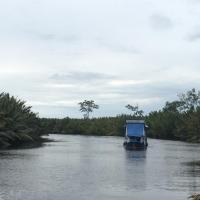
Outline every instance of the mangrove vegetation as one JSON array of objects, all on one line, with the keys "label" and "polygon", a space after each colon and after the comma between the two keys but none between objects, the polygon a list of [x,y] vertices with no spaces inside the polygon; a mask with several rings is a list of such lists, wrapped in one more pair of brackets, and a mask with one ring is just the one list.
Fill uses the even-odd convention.
[{"label": "mangrove vegetation", "polygon": [[162,110],[156,111],[149,113],[146,117],[146,123],[149,125],[148,136],[154,138],[165,139],[178,140],[190,142],[200,142],[200,91],[196,91],[194,88],[186,93],[178,95],[179,98],[175,101],[167,102]]},{"label": "mangrove vegetation", "polygon": [[80,111],[84,113],[83,119],[76,119],[67,117],[62,119],[43,118],[39,118],[37,114],[31,111],[31,106],[26,106],[25,102],[6,93],[0,93],[0,148],[10,147],[24,144],[25,143],[32,143],[42,141],[41,136],[44,134],[75,134],[86,135],[109,136],[124,136],[124,124],[127,119],[144,119],[148,127],[147,132],[147,136],[152,138],[163,139],[177,140],[191,142],[200,142],[200,92],[193,89],[185,93],[178,95],[177,101],[167,102],[163,108],[157,111],[153,111],[145,115],[143,111],[138,108],[138,106],[126,105],[125,107],[131,111],[131,115],[123,114],[118,115],[115,117],[109,117],[89,118],[89,114],[94,110],[100,107],[92,100],[90,101],[86,100],[79,103]]},{"label": "mangrove vegetation", "polygon": [[82,119],[74,119],[67,117],[63,119],[41,119],[42,126],[46,128],[43,128],[49,133],[75,134],[86,135],[111,136],[124,136],[124,124],[127,119],[144,119],[148,127],[147,132],[147,136],[153,138],[162,139],[177,140],[189,142],[200,142],[200,92],[193,89],[183,94],[179,94],[177,100],[171,102],[167,102],[163,108],[158,111],[153,111],[144,116],[143,110],[140,110],[138,106],[133,106],[129,104],[124,107],[130,110],[132,114],[128,115],[124,114],[118,115],[115,117],[105,117],[95,118],[89,119],[89,117]]}]

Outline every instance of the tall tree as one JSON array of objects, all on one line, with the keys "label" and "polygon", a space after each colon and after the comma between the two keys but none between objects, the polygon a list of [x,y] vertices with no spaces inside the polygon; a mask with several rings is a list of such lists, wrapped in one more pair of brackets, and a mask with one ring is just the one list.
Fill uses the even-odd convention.
[{"label": "tall tree", "polygon": [[128,103],[125,107],[133,112],[133,115],[137,117],[142,117],[144,112],[142,111],[144,110],[139,110],[139,109],[138,105],[134,106],[133,106],[129,104]]},{"label": "tall tree", "polygon": [[184,94],[180,94],[178,95],[180,100],[182,103],[181,110],[185,112],[190,111],[196,111],[197,107],[199,107],[200,105],[200,91],[196,91],[194,87],[192,90],[186,91],[188,92]]},{"label": "tall tree", "polygon": [[167,101],[164,108],[163,109],[164,112],[170,112],[179,113],[181,110],[181,108],[184,104],[184,102],[180,100],[175,100],[177,101],[169,102]]},{"label": "tall tree", "polygon": [[93,109],[99,109],[99,105],[95,104],[94,101],[95,100],[85,100],[82,102],[77,103],[80,105],[80,111],[84,113],[84,115],[83,115],[85,119],[89,119],[90,112],[93,112]]}]

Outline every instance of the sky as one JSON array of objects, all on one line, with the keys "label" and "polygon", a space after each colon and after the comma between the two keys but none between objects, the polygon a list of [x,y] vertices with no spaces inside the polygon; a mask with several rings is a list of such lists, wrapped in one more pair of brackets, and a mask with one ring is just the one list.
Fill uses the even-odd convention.
[{"label": "sky", "polygon": [[25,101],[32,106],[33,111],[39,113],[39,117],[82,117],[82,113],[80,113],[78,103],[86,99],[94,101],[101,107],[92,114],[93,117],[110,116],[129,112],[124,106],[128,104],[137,105],[147,113],[151,111],[160,109],[164,106],[166,101],[172,101],[177,99],[177,95],[193,88],[200,89],[200,0],[88,0],[0,0],[0,92],[7,92]]}]

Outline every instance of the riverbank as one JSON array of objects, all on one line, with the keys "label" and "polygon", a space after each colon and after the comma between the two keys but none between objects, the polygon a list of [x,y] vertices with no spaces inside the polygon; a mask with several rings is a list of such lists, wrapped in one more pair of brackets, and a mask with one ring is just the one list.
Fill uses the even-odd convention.
[{"label": "riverbank", "polygon": [[[125,132],[125,128],[124,126],[127,119],[142,119],[131,115],[119,115],[115,117],[106,117],[87,119],[74,119],[67,117],[68,118],[58,119],[42,118],[41,123],[44,129],[49,133],[57,134],[82,135],[108,136],[124,136]],[[155,113],[142,118],[146,121],[146,123],[149,127],[146,131],[148,137],[156,139],[170,140],[177,141],[181,141],[193,143],[200,143],[200,129],[198,129],[198,123],[197,125],[193,123],[193,126],[191,126],[191,122],[186,120],[180,119],[180,116],[174,117],[174,113],[168,112],[164,113],[160,112]],[[194,114],[191,114],[186,117],[189,118]],[[200,118],[200,111],[199,114]]]},{"label": "riverbank", "polygon": [[39,138],[32,140],[34,139],[28,140],[13,140],[12,143],[3,142],[3,145],[1,140],[0,143],[1,141],[0,150],[11,149],[24,149],[40,147],[41,146],[45,143],[50,142],[54,142],[54,140],[44,137],[39,137]]}]

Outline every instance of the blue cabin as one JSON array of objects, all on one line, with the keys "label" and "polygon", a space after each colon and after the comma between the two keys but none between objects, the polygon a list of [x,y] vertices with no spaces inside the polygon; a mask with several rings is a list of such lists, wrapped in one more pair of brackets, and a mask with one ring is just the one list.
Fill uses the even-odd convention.
[{"label": "blue cabin", "polygon": [[125,148],[130,150],[135,149],[146,149],[147,145],[147,139],[145,129],[145,124],[144,120],[126,120],[126,124],[125,129],[126,127],[125,134],[125,140],[124,144]]}]

